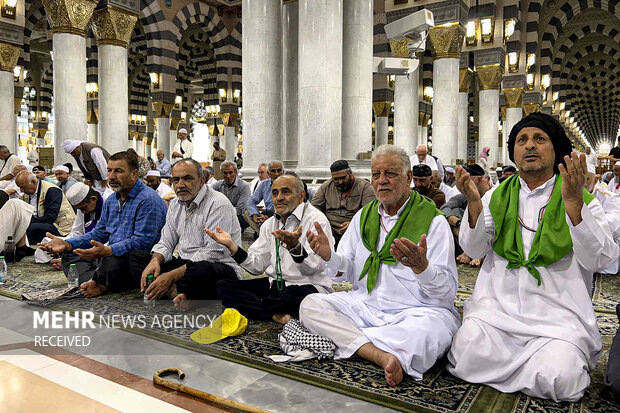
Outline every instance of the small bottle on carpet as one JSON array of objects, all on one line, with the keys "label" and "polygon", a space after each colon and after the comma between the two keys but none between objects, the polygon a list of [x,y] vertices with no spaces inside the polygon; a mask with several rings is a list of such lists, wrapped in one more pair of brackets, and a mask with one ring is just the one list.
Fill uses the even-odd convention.
[{"label": "small bottle on carpet", "polygon": [[150,275],[147,275],[146,287],[144,295],[144,305],[151,308],[155,307],[156,302],[154,301],[156,300],[148,300],[146,290],[154,280],[154,275],[152,274],[148,274]]},{"label": "small bottle on carpet", "polygon": [[4,256],[0,256],[0,285],[3,285],[4,283],[4,279],[7,274],[7,267]]},{"label": "small bottle on carpet", "polygon": [[15,251],[15,243],[12,236],[8,236],[4,246],[4,253],[5,259],[7,264],[13,264],[16,262]]},{"label": "small bottle on carpet", "polygon": [[78,281],[79,277],[78,272],[76,266],[76,264],[70,264],[70,267],[67,274],[67,281],[68,279],[67,285],[69,288],[74,287],[78,287]]}]

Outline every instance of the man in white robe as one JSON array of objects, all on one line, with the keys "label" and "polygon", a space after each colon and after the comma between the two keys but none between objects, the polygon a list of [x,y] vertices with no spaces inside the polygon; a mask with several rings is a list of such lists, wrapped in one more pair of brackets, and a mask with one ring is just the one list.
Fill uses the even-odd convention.
[{"label": "man in white robe", "polygon": [[17,253],[18,259],[23,258],[24,254],[20,254],[19,250],[24,248],[27,243],[26,233],[33,213],[34,207],[23,201],[18,199],[10,199],[6,193],[0,190],[0,255],[2,255],[5,241],[11,236],[17,248]]},{"label": "man in white robe", "polygon": [[[513,176],[481,197],[463,168],[457,167],[457,187],[468,198],[468,206],[462,221],[459,241],[464,251],[473,258],[486,257],[478,277],[472,297],[464,303],[463,324],[455,336],[449,355],[449,372],[469,382],[485,384],[503,392],[521,391],[529,396],[571,401],[580,400],[590,382],[589,372],[595,365],[601,350],[601,341],[590,297],[593,273],[606,267],[618,253],[600,203],[584,191],[586,168],[585,155],[571,154],[571,144],[559,122],[549,115],[534,113],[517,123],[510,133],[508,148],[510,158],[519,168],[519,176]],[[508,188],[514,188],[506,203],[497,203]],[[540,242],[534,242],[536,233],[540,229]],[[522,238],[522,250],[517,244]]]},{"label": "man in white robe", "polygon": [[[448,223],[432,202],[409,189],[412,178],[411,166],[406,151],[391,145],[383,145],[375,151],[371,165],[373,188],[378,201],[373,201],[356,213],[341,240],[337,252],[331,250],[328,240],[319,225],[315,224],[316,234],[309,230],[307,236],[314,251],[326,261],[326,273],[335,280],[351,282],[354,290],[325,295],[316,293],[305,298],[300,307],[300,319],[303,325],[313,333],[330,338],[336,346],[335,357],[341,359],[356,355],[378,364],[384,369],[387,383],[394,386],[402,380],[404,372],[417,380],[441,357],[447,352],[460,321],[453,304],[458,285],[453,242]],[[408,217],[422,224],[428,230],[418,237],[419,244],[399,235],[398,228],[403,228],[409,222]],[[363,270],[372,252],[364,244],[366,229],[377,233],[375,250],[372,254],[371,269],[365,274]],[[387,237],[393,240],[386,252],[386,260],[380,258]],[[376,270],[376,281],[373,286],[371,272],[373,265]],[[378,213],[375,222],[363,216]],[[387,236],[396,225],[395,232]]]}]

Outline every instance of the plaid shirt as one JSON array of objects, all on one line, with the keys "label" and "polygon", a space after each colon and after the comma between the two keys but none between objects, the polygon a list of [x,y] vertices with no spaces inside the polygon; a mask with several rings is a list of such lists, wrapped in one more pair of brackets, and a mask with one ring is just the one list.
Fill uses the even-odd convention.
[{"label": "plaid shirt", "polygon": [[157,193],[138,180],[130,192],[124,203],[121,200],[120,194],[116,193],[105,201],[101,218],[94,229],[81,237],[66,240],[74,248],[91,248],[90,241],[94,240],[103,243],[109,242],[109,245],[112,249],[114,256],[120,256],[135,250],[144,250],[149,251],[160,239],[161,230],[164,225],[167,211],[166,204]]}]

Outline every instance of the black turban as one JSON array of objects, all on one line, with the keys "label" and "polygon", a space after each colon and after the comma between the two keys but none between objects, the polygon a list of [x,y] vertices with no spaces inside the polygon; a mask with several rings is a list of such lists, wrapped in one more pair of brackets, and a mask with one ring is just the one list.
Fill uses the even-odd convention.
[{"label": "black turban", "polygon": [[473,165],[467,165],[464,167],[465,171],[469,173],[471,177],[472,176],[482,176],[486,175],[484,169],[480,166],[476,164],[471,164]]},{"label": "black turban", "polygon": [[337,160],[331,164],[330,169],[331,172],[336,172],[338,171],[350,169],[348,162],[345,160]]},{"label": "black turban", "polygon": [[413,176],[420,177],[428,177],[432,176],[432,172],[431,167],[425,164],[423,164],[413,165],[412,170]]},{"label": "black turban", "polygon": [[508,140],[508,150],[509,158],[514,164],[514,147],[516,142],[516,138],[520,130],[527,127],[534,127],[543,130],[551,139],[555,152],[554,173],[559,173],[558,165],[564,162],[564,156],[570,156],[573,147],[571,141],[567,136],[563,127],[558,120],[551,116],[540,112],[535,112],[524,118],[515,125],[510,132]]},{"label": "black turban", "polygon": [[39,171],[46,172],[45,168],[42,166],[38,165],[33,167],[32,171],[35,172]]}]

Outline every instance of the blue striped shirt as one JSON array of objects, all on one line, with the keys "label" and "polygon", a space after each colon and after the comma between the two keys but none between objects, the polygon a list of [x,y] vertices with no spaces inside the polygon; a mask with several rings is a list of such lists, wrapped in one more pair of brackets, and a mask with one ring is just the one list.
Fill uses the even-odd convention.
[{"label": "blue striped shirt", "polygon": [[107,241],[112,249],[114,256],[120,256],[135,250],[144,250],[149,251],[159,241],[162,227],[164,226],[167,209],[166,204],[157,193],[138,180],[131,190],[124,203],[122,203],[120,194],[116,193],[105,201],[101,217],[94,230],[91,231],[80,237],[66,240],[74,248],[91,248],[90,240],[94,240],[105,244]]},{"label": "blue striped shirt", "polygon": [[247,209],[250,216],[253,215],[258,214],[258,209],[257,205],[263,200],[265,205],[265,209],[269,210],[273,210],[274,208],[272,200],[272,195],[271,191],[272,183],[271,179],[266,179],[260,183],[248,201]]}]

